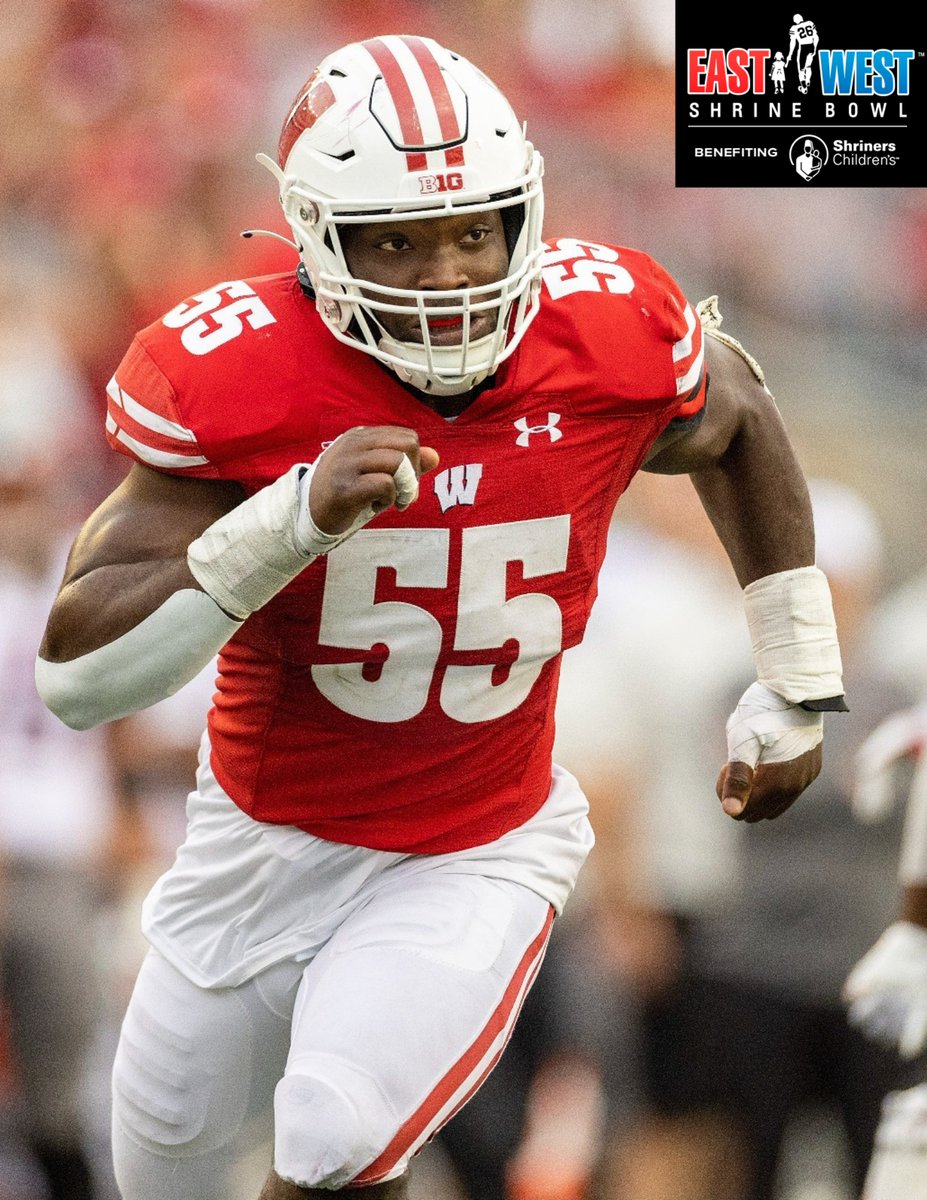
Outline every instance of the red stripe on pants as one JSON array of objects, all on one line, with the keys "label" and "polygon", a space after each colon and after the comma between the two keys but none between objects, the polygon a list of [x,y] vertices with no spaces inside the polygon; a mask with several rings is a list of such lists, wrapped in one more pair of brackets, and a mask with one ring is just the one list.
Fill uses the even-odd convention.
[{"label": "red stripe on pants", "polygon": [[[493,1042],[517,1012],[517,1003],[528,991],[523,985],[539,968],[554,919],[554,911],[551,906],[541,930],[525,952],[499,1003],[481,1032],[464,1054],[432,1090],[421,1105],[404,1123],[380,1156],[351,1182],[352,1187],[375,1183],[389,1173],[434,1120],[443,1107],[455,1093],[478,1069]],[[469,1098],[501,1055],[501,1048],[489,1066],[482,1071],[465,1098]],[[454,1112],[463,1104],[463,1100],[455,1107]]]}]

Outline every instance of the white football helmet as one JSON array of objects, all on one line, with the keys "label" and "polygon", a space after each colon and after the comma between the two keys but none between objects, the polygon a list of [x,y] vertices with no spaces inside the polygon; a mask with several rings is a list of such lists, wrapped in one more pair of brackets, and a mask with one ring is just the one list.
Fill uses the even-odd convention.
[{"label": "white football helmet", "polygon": [[[428,38],[395,35],[349,44],[325,58],[299,93],[283,126],[276,163],[264,154],[257,157],[277,176],[284,214],[296,240],[322,319],[338,340],[374,356],[415,388],[438,395],[457,395],[479,384],[515,349],[537,311],[540,287],[543,163],[499,89],[471,63]],[[352,277],[343,253],[339,229],[344,224],[431,218],[499,208],[510,254],[508,275],[491,285],[452,290],[413,290],[381,286]],[[418,310],[422,341],[399,341],[389,335],[378,319],[380,312],[408,315],[412,305]],[[456,316],[464,322],[460,345],[432,345],[426,316]],[[468,336],[471,313],[496,312],[493,332],[471,341]]]}]

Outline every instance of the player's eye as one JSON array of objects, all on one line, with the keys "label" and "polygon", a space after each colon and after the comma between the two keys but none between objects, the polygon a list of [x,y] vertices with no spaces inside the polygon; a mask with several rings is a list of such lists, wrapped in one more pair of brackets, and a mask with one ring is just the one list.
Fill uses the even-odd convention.
[{"label": "player's eye", "polygon": [[388,251],[396,252],[404,250],[410,247],[410,241],[403,235],[397,233],[395,234],[389,234],[379,239],[376,244],[376,248]]}]

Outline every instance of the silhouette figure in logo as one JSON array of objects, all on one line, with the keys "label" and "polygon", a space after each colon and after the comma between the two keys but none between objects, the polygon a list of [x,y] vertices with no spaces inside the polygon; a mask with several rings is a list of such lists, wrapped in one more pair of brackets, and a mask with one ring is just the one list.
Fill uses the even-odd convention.
[{"label": "silhouette figure in logo", "polygon": [[819,38],[814,22],[803,18],[801,14],[796,13],[793,18],[793,24],[790,29],[790,44],[785,66],[788,67],[794,52],[798,71],[799,91],[803,94],[807,94],[810,87],[812,66],[817,50]]},{"label": "silhouette figure in logo", "polygon": [[783,55],[781,51],[777,51],[774,56],[774,60],[771,71],[771,76],[774,86],[774,94],[782,94],[784,91],[785,73],[785,63],[783,59]]},{"label": "silhouette figure in logo", "polygon": [[795,169],[803,179],[810,180],[819,173],[823,165],[820,153],[811,139],[805,139],[803,152],[795,161]]}]

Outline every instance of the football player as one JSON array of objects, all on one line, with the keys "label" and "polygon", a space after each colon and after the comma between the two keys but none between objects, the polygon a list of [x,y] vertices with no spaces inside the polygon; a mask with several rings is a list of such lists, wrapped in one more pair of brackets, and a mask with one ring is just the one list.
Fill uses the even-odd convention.
[{"label": "football player", "polygon": [[790,38],[789,49],[785,64],[787,68],[795,52],[799,83],[799,91],[803,94],[807,94],[810,87],[812,66],[819,42],[819,36],[813,21],[807,20],[797,13],[793,17],[793,24],[790,28]]},{"label": "football player", "polygon": [[840,658],[827,580],[816,567],[807,487],[760,369],[706,314],[711,338],[671,275],[644,253],[571,236],[542,238],[542,161],[502,93],[471,63],[427,38],[389,35],[337,49],[313,73],[287,115],[272,169],[300,263],[293,274],[223,282],[181,303],[136,337],[109,386],[108,438],[134,465],[78,536],[35,668],[42,698],[66,723],[85,728],[150,704],[181,686],[219,651],[220,670],[182,848],[143,906],[143,926],[151,945],[126,1016],[114,1070],[113,1154],[124,1200],[220,1200],[238,1156],[273,1129],[274,1160],[261,1200],[361,1189],[373,1200],[406,1196],[409,1160],[477,1088],[497,1061],[593,838],[578,783],[550,761],[559,656],[583,636],[614,505],[638,468],[691,473],[742,584],[759,676],[732,715],[718,791],[725,812],[744,822],[777,817],[820,770],[823,710],[843,708]]},{"label": "football player", "polygon": [[[889,802],[890,779],[897,761],[914,755],[916,763],[908,801],[899,868],[902,897],[898,920],[891,924],[848,976],[844,991],[850,1020],[875,1039],[896,1047],[902,1059],[911,1061],[923,1081],[922,1057],[927,1046],[927,752],[927,709],[920,707],[892,718],[876,731],[860,751],[859,805],[866,816],[877,817]],[[927,1194],[927,1081],[885,1097],[864,1193],[866,1200],[893,1200]]]}]

